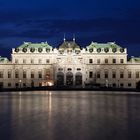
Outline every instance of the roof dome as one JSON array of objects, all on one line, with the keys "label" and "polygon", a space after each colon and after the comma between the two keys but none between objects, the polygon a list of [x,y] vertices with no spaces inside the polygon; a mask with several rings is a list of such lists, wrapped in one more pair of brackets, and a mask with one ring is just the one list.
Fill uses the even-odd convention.
[{"label": "roof dome", "polygon": [[73,50],[80,50],[80,46],[76,43],[72,41],[66,41],[62,43],[59,47],[60,50],[70,49]]}]

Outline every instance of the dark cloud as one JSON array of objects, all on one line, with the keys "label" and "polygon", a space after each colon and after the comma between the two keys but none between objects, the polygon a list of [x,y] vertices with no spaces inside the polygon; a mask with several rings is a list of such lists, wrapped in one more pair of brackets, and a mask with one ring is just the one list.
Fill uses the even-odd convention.
[{"label": "dark cloud", "polygon": [[122,43],[123,42],[129,43],[131,44],[136,43],[140,43],[139,37],[140,35],[140,20],[129,20],[105,18],[99,18],[101,19],[83,20],[33,20],[27,20],[23,22],[20,22],[16,24],[11,28],[11,26],[4,29],[0,29],[1,35],[0,33],[0,38],[12,37],[35,38],[43,38],[41,39],[48,38],[53,38],[58,37],[59,39],[60,34],[63,38],[63,34],[66,33],[68,37],[73,35],[74,32],[77,36],[80,36],[85,37],[85,43],[88,36],[96,39],[97,40],[115,40]]},{"label": "dark cloud", "polygon": [[131,2],[126,0],[122,1],[121,0],[104,2],[101,0],[87,0],[86,2],[78,0],[74,1],[74,0],[68,2],[61,0],[61,2],[57,2],[54,0],[47,0],[49,1],[42,0],[39,2],[31,0],[29,4],[27,0],[22,1],[14,0],[14,2],[2,0],[0,3],[0,43],[4,43],[0,49],[9,48],[16,47],[15,44],[20,41],[36,41],[45,40],[50,41],[50,44],[55,46],[62,40],[64,32],[67,39],[72,39],[73,34],[76,34],[76,39],[81,46],[86,46],[92,41],[100,42],[104,42],[115,41],[122,46],[127,47],[131,50],[133,45],[140,51],[139,44],[140,46],[140,38],[139,40],[140,32],[140,10],[139,6],[137,6],[139,2],[131,4]]}]

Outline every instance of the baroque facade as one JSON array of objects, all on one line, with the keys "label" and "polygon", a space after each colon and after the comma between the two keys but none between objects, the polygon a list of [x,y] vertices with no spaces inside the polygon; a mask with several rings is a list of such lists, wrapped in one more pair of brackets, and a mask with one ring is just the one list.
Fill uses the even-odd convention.
[{"label": "baroque facade", "polygon": [[88,46],[84,48],[80,47],[75,41],[75,39],[72,41],[68,41],[64,40],[64,41],[57,49],[51,46],[46,42],[38,43],[24,42],[21,46],[12,49],[11,59],[10,61],[6,58],[0,56],[0,88],[15,88],[30,87],[53,86],[51,85],[58,86],[67,86],[80,87],[93,86],[119,88],[136,88],[137,82],[140,82],[140,58],[131,57],[128,61],[127,54],[127,49],[120,46],[113,42],[105,43],[106,44],[93,42]]}]

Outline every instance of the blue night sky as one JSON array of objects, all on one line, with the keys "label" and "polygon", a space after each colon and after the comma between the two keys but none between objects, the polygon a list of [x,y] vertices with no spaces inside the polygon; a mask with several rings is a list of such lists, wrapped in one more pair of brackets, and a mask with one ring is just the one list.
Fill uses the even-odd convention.
[{"label": "blue night sky", "polygon": [[62,0],[4,0],[0,0],[0,55],[5,56],[9,56],[12,48],[17,47],[25,41],[34,42],[39,42],[48,41],[49,44],[56,47],[63,41],[63,36],[65,32],[66,36],[66,40],[71,40],[74,33],[76,37],[76,40],[80,45],[84,47],[90,44],[91,41],[103,43],[114,41],[123,47],[127,47],[129,55],[140,56],[140,0],[106,0],[68,0],[70,1]]}]

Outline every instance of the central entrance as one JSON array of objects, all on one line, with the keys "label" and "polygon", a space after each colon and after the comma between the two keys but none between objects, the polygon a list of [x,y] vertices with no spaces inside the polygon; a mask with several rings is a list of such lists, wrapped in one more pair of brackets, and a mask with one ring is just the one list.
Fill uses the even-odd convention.
[{"label": "central entrance", "polygon": [[76,72],[75,79],[75,83],[77,86],[81,86],[82,84],[82,73],[78,72],[77,74]]},{"label": "central entrance", "polygon": [[59,86],[63,86],[64,84],[64,73],[60,72],[57,74],[57,85]]},{"label": "central entrance", "polygon": [[69,86],[73,86],[73,73],[72,72],[68,72],[66,75],[66,85]]}]

